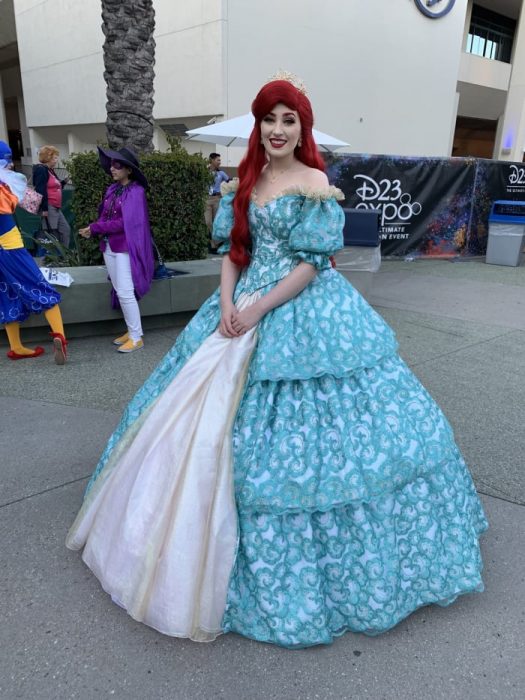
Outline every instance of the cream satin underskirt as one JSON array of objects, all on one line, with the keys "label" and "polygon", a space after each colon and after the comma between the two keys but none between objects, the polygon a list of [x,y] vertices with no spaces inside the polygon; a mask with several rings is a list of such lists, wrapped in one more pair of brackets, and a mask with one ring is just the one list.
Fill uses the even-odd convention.
[{"label": "cream satin underskirt", "polygon": [[[237,517],[234,499],[231,433],[256,339],[256,328],[238,338],[227,339],[215,331],[198,349],[163,393],[118,445],[115,454],[93,485],[68,535],[66,543],[71,550],[84,547],[83,559],[97,577],[105,591],[134,618],[168,635],[186,637],[198,641],[211,641],[220,633],[228,586],[237,544]],[[255,302],[260,295],[256,294],[241,296],[236,306],[241,309]]]}]

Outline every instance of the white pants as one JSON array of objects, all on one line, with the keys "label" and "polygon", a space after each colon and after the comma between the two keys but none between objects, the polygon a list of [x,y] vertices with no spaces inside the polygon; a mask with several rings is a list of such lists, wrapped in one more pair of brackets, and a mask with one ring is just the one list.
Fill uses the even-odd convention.
[{"label": "white pants", "polygon": [[117,253],[113,252],[110,247],[109,242],[106,242],[106,249],[103,255],[106,267],[113,286],[117,294],[130,338],[136,343],[143,336],[139,307],[135,295],[130,263],[129,254],[125,252]]}]

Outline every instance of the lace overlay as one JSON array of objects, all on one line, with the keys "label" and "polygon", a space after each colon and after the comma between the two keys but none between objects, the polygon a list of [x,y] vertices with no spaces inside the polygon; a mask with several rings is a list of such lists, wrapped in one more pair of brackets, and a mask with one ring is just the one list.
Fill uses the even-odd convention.
[{"label": "lace overlay", "polygon": [[240,510],[278,513],[302,510],[323,510],[352,502],[367,502],[403,486],[422,475],[430,475],[448,463],[457,459],[451,428],[440,410],[407,367],[398,357],[382,359],[374,368],[366,368],[340,379],[326,374],[318,378],[300,381],[258,382],[247,387],[237,417],[234,435],[235,479],[237,498]]},{"label": "lace overlay", "polygon": [[241,539],[230,588],[223,629],[291,648],[331,642],[333,638],[349,630],[374,635],[389,629],[420,606],[436,603],[444,606],[452,603],[459,594],[483,590],[478,535],[487,527],[472,483],[461,459],[442,465],[439,473],[417,479],[368,503],[357,503],[324,511],[289,512],[280,514],[249,512],[241,517]]}]

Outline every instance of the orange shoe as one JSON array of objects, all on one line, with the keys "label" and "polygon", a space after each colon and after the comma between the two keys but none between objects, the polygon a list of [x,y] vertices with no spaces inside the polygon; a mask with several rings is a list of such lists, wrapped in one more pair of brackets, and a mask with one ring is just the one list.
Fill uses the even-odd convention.
[{"label": "orange shoe", "polygon": [[124,345],[129,339],[129,333],[127,332],[121,336],[116,338],[112,341],[114,345],[119,346]]},{"label": "orange shoe", "polygon": [[143,348],[145,346],[141,338],[135,342],[130,339],[124,343],[118,348],[117,352],[122,353],[130,353],[136,350]]}]

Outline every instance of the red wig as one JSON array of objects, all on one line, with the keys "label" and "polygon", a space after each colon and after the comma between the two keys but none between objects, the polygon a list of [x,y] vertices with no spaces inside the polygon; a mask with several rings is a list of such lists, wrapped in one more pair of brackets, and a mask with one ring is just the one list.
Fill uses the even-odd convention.
[{"label": "red wig", "polygon": [[251,242],[248,223],[248,209],[252,191],[267,161],[265,149],[261,142],[261,133],[260,124],[264,117],[268,115],[277,104],[283,104],[299,114],[301,125],[301,146],[295,149],[295,156],[308,166],[324,171],[325,167],[324,162],[319,153],[312,134],[313,122],[313,113],[309,99],[289,82],[284,80],[275,80],[263,86],[252,103],[252,112],[255,118],[255,124],[249,139],[248,149],[238,168],[240,182],[234,200],[234,224],[231,234],[231,245],[230,258],[237,266],[244,267],[248,265]]}]

